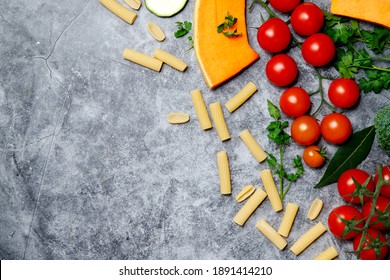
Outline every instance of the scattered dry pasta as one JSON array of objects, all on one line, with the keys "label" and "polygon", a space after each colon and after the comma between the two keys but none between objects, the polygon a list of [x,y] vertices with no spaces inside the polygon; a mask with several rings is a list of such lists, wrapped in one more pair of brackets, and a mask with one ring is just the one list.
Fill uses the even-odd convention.
[{"label": "scattered dry pasta", "polygon": [[164,51],[160,49],[156,49],[153,55],[155,58],[182,72],[186,70],[188,66],[185,62],[169,53]]},{"label": "scattered dry pasta", "polygon": [[307,218],[311,220],[315,220],[317,218],[321,211],[323,207],[323,201],[321,199],[317,198],[316,198],[311,205],[308,212],[307,217]]},{"label": "scattered dry pasta", "polygon": [[140,8],[141,4],[141,0],[124,0],[124,2],[132,8],[136,10],[138,10]]},{"label": "scattered dry pasta", "polygon": [[331,260],[337,257],[338,255],[338,253],[336,249],[332,246],[328,248],[320,254],[313,259],[316,260]]},{"label": "scattered dry pasta", "polygon": [[159,60],[134,50],[126,48],[123,53],[123,58],[155,71],[159,72],[161,69],[163,63]]},{"label": "scattered dry pasta", "polygon": [[278,231],[279,234],[284,237],[288,237],[295,219],[296,215],[298,211],[299,207],[297,204],[292,203],[288,203],[286,209],[285,213]]},{"label": "scattered dry pasta", "polygon": [[271,204],[275,212],[281,211],[283,208],[282,202],[273,179],[271,172],[269,169],[265,169],[260,172],[260,175],[266,191],[270,200]]},{"label": "scattered dry pasta", "polygon": [[172,124],[182,124],[188,122],[190,120],[190,116],[188,114],[184,113],[172,113],[168,115],[168,122]]},{"label": "scattered dry pasta", "polygon": [[239,135],[242,140],[252,154],[259,163],[264,161],[267,157],[267,155],[262,148],[254,138],[248,129],[242,131]]},{"label": "scattered dry pasta", "polygon": [[238,225],[243,226],[248,219],[257,208],[263,201],[267,196],[267,193],[265,192],[260,188],[254,192],[254,193],[239,211],[233,219]]},{"label": "scattered dry pasta", "polygon": [[160,42],[165,40],[165,35],[162,29],[157,24],[153,22],[149,22],[148,26],[147,27],[149,32],[155,40],[160,41]]},{"label": "scattered dry pasta", "polygon": [[200,90],[196,90],[191,92],[191,95],[193,103],[201,128],[201,129],[206,130],[207,130],[213,127],[212,126],[210,118],[207,111],[207,108],[204,101],[202,94]]},{"label": "scattered dry pasta", "polygon": [[319,222],[305,233],[294,243],[290,249],[295,255],[299,255],[302,252],[317,239],[324,233],[327,231],[326,227],[320,222]]},{"label": "scattered dry pasta", "polygon": [[229,165],[228,158],[226,151],[221,151],[217,153],[217,163],[219,172],[220,180],[220,193],[225,195],[230,194],[231,194],[231,182]]},{"label": "scattered dry pasta", "polygon": [[230,139],[231,137],[227,127],[220,102],[216,102],[211,104],[210,105],[210,110],[214,124],[218,134],[221,141],[225,141]]},{"label": "scattered dry pasta", "polygon": [[133,24],[137,16],[137,14],[123,6],[115,0],[99,0],[102,5],[103,5],[109,10],[120,18],[126,22],[130,24]]},{"label": "scattered dry pasta", "polygon": [[251,82],[249,82],[244,88],[228,101],[225,105],[228,110],[232,113],[244,103],[257,91],[257,87]]},{"label": "scattered dry pasta", "polygon": [[239,192],[235,198],[237,202],[241,202],[248,198],[249,197],[254,193],[255,189],[256,188],[252,185],[247,185]]},{"label": "scattered dry pasta", "polygon": [[257,229],[265,235],[279,250],[283,250],[287,245],[287,243],[285,239],[276,232],[276,230],[263,219],[261,219],[256,225]]}]

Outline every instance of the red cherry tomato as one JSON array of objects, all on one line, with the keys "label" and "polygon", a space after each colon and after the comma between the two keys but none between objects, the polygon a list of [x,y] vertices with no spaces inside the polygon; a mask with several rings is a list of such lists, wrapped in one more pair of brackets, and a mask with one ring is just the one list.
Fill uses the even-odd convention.
[{"label": "red cherry tomato", "polygon": [[328,35],[321,33],[316,34],[312,35],[306,39],[302,45],[302,55],[306,62],[314,66],[318,67],[323,66],[329,63],[333,59],[336,52],[335,45],[333,41]]},{"label": "red cherry tomato", "polygon": [[291,117],[298,117],[303,115],[309,110],[310,106],[310,97],[307,92],[303,89],[298,87],[291,87],[283,92],[280,98],[279,104],[282,111],[287,115]]},{"label": "red cherry tomato", "polygon": [[[390,199],[387,198],[383,196],[379,196],[376,203],[375,208],[374,216],[370,219],[370,225],[369,227],[374,229],[381,230],[385,230],[389,228],[390,228],[390,220],[389,216],[390,212]],[[372,199],[371,199],[363,205],[362,212],[363,217],[367,220],[369,216],[371,209],[373,201]],[[378,218],[380,218],[379,220],[378,222]]]},{"label": "red cherry tomato", "polygon": [[302,116],[301,116],[294,120],[291,126],[291,135],[292,137],[298,144],[306,146],[312,145],[313,143],[317,141],[320,136],[320,127],[316,119],[310,116],[306,115]]},{"label": "red cherry tomato", "polygon": [[324,151],[319,148],[321,147],[315,146],[310,146],[304,149],[303,156],[302,156],[304,161],[308,166],[313,168],[317,168],[323,165],[325,161]]},{"label": "red cherry tomato", "polygon": [[294,59],[288,55],[284,54],[279,54],[272,57],[268,62],[266,66],[266,75],[270,82],[277,86],[286,86],[292,83],[296,78],[298,74],[298,70],[297,65]]},{"label": "red cherry tomato", "polygon": [[[363,249],[360,253],[360,259],[365,260],[379,260],[384,259],[387,254],[389,247],[386,243],[387,241],[386,237],[380,232],[376,230],[372,229],[368,229],[366,237],[362,247]],[[362,234],[359,234],[353,241],[353,247],[355,252],[357,252],[360,243],[362,238]]]},{"label": "red cherry tomato", "polygon": [[265,50],[269,52],[274,53],[280,52],[287,48],[290,42],[291,38],[291,34],[290,30],[288,26],[285,22],[280,19],[276,18],[271,18],[263,23],[258,29],[257,38],[259,45]]},{"label": "red cherry tomato", "polygon": [[[390,165],[386,166],[383,166],[382,171],[382,175],[384,180],[389,181],[390,181]],[[380,194],[388,198],[390,198],[390,184],[384,184],[381,189]],[[378,171],[375,175],[374,179],[375,185],[377,184],[378,180]]]},{"label": "red cherry tomato", "polygon": [[352,132],[352,126],[350,121],[347,117],[340,113],[333,113],[326,115],[323,119],[321,123],[321,133],[324,138],[328,142],[335,144],[340,144],[346,141],[350,136]]},{"label": "red cherry tomato", "polygon": [[[371,198],[374,190],[375,190],[375,186],[373,181],[368,173],[362,170],[358,169],[349,169],[340,176],[338,180],[338,191],[341,197],[345,200],[350,203],[357,204],[361,204],[360,197],[364,203]],[[363,186],[357,187],[354,181],[355,180],[358,184],[363,185],[366,181],[368,182],[365,188]]]},{"label": "red cherry tomato", "polygon": [[328,91],[328,96],[330,101],[336,106],[340,108],[349,108],[356,104],[359,98],[360,91],[359,87],[355,81],[351,79],[341,78],[333,80],[330,85]]},{"label": "red cherry tomato", "polygon": [[299,4],[301,0],[269,0],[270,3],[273,8],[280,12],[290,12],[296,8]]},{"label": "red cherry tomato", "polygon": [[[359,234],[360,229],[362,229],[364,225],[363,218],[359,210],[352,206],[348,205],[344,205],[336,208],[332,210],[328,217],[328,226],[330,231],[337,237],[343,239],[351,239]],[[346,223],[350,223],[352,225],[346,225]],[[356,231],[357,228],[359,231]]]},{"label": "red cherry tomato", "polygon": [[318,32],[322,28],[324,21],[324,16],[322,10],[316,5],[312,3],[302,3],[294,10],[290,18],[291,24],[296,33],[303,36],[309,36]]}]

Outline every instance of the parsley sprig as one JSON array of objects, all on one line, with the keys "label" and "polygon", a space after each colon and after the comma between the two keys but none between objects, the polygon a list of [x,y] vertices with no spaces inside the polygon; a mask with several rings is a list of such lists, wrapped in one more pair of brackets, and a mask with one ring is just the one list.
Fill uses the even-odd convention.
[{"label": "parsley sprig", "polygon": [[[380,61],[390,62],[390,57],[382,57],[377,55],[384,55],[385,49],[390,48],[390,30],[376,25],[373,30],[366,30],[361,28],[357,20],[349,19],[342,17],[333,15],[324,11],[325,19],[325,23],[324,32],[330,36],[338,47],[334,66],[341,76],[347,78],[354,78],[360,72],[365,75],[358,80],[360,89],[366,93],[371,91],[378,93],[385,89],[390,89],[390,67],[380,67],[374,63]],[[364,48],[358,48],[359,43],[372,52],[372,54],[368,53]]]},{"label": "parsley sprig", "polygon": [[[185,22],[176,22],[178,29],[174,34],[175,38],[178,38],[183,37],[189,33],[191,31],[192,27],[192,23],[188,21],[183,21]],[[187,36],[187,40],[188,40],[190,44],[190,48],[185,51],[188,51],[194,47],[194,43],[193,38],[192,36]]]},{"label": "parsley sprig", "polygon": [[242,33],[238,33],[237,28],[232,31],[230,28],[234,27],[234,26],[237,22],[239,20],[231,15],[227,14],[228,15],[224,18],[225,20],[225,21],[219,25],[218,24],[217,31],[218,33],[222,33],[229,38],[236,37],[238,37],[243,34]]},{"label": "parsley sprig", "polygon": [[[293,167],[297,170],[293,173],[287,173],[284,166],[283,157],[286,148],[291,141],[291,136],[283,130],[289,126],[288,121],[281,121],[281,115],[278,107],[274,105],[271,101],[267,100],[268,106],[268,111],[270,115],[275,121],[271,121],[267,128],[268,132],[268,138],[272,140],[278,146],[279,150],[279,161],[272,153],[268,153],[267,163],[270,167],[274,169],[274,173],[278,175],[279,179],[279,194],[282,200],[289,190],[293,182],[297,181],[298,178],[303,174],[304,170],[301,158],[298,154],[293,161]],[[284,188],[284,182],[285,178],[289,182],[286,188]]]}]

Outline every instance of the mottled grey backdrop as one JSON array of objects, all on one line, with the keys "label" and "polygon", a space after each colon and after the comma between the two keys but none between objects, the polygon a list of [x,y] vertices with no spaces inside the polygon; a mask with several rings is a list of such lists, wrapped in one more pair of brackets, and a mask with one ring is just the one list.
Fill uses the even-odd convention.
[{"label": "mottled grey backdrop", "polygon": [[[185,38],[174,39],[175,21],[192,20],[194,1],[190,1],[182,12],[171,18],[157,18],[142,5],[134,25],[130,26],[112,14],[95,0],[43,1],[12,0],[0,2],[0,259],[296,259],[289,250],[278,251],[254,226],[261,217],[277,228],[283,215],[272,211],[269,201],[265,201],[243,228],[231,221],[240,206],[233,198],[245,184],[260,186],[259,171],[268,165],[257,164],[238,137],[239,132],[248,128],[266,150],[275,152],[275,146],[267,140],[265,128],[270,120],[266,110],[266,98],[277,102],[282,89],[270,85],[265,78],[264,67],[270,56],[260,49],[256,41],[256,29],[249,28],[249,38],[252,46],[262,58],[243,73],[214,91],[207,89],[198,68],[193,50],[185,52],[189,45]],[[232,139],[224,144],[219,141],[215,129],[205,132],[201,131],[191,101],[189,91],[200,88],[207,103],[219,101],[223,104],[249,81],[253,81],[260,89],[245,105],[232,114],[224,110]],[[325,201],[324,209],[317,220],[325,223],[330,210],[341,203],[334,184],[318,191],[311,188],[324,171],[307,169],[304,176],[292,188],[285,200],[300,204],[297,220],[288,241],[289,245],[315,223],[305,219],[309,205],[318,196]],[[165,65],[160,74],[123,60],[120,55],[126,46],[150,54],[158,47],[177,55],[189,64],[188,70],[183,74]],[[346,113],[352,119],[354,131],[372,124],[375,111],[389,102],[388,94],[364,94],[358,107]],[[225,148],[229,155],[232,174],[233,196],[220,196],[215,152]],[[351,244],[337,240],[327,232],[297,259],[311,259],[332,244],[339,250],[341,259],[351,259]],[[311,91],[317,87],[313,70],[302,62],[299,51],[295,49],[289,53],[299,62],[300,75],[297,84]],[[375,142],[373,150],[361,167],[372,173],[379,162],[389,164],[389,159]],[[147,33],[146,24],[155,20],[165,31],[168,38],[162,43],[157,42]],[[178,126],[168,125],[166,115],[177,111],[187,112],[192,118],[188,124]],[[260,9],[259,5],[247,18],[248,27],[260,26]],[[289,158],[301,153],[303,148],[292,144],[287,152]],[[322,8],[329,9],[329,1],[316,1]],[[325,144],[332,155],[335,147]],[[313,98],[313,103],[318,105],[318,99]]]}]

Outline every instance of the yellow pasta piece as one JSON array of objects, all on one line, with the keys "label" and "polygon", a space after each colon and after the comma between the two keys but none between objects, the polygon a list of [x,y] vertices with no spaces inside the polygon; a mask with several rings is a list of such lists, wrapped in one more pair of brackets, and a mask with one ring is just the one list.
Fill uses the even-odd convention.
[{"label": "yellow pasta piece", "polygon": [[244,187],[235,198],[237,202],[241,202],[248,198],[249,197],[254,193],[255,189],[253,185],[248,185]]},{"label": "yellow pasta piece", "polygon": [[149,32],[153,37],[155,39],[160,42],[165,40],[165,35],[162,29],[157,24],[153,22],[149,22],[148,26],[147,27]]},{"label": "yellow pasta piece", "polygon": [[190,120],[190,116],[188,114],[184,113],[172,113],[168,115],[168,122],[172,124],[182,124],[188,122]]},{"label": "yellow pasta piece", "polygon": [[169,53],[166,52],[161,50],[162,49],[156,49],[153,55],[156,59],[160,60],[165,63],[174,68],[182,72],[186,70],[188,66],[185,62]]},{"label": "yellow pasta piece", "polygon": [[130,24],[133,24],[137,16],[137,14],[123,6],[115,0],[99,0],[99,2],[103,5],[109,10],[120,18],[126,22]]},{"label": "yellow pasta piece", "polygon": [[336,249],[332,246],[328,248],[319,255],[314,258],[314,260],[331,260],[337,257],[338,255],[338,253]]},{"label": "yellow pasta piece", "polygon": [[225,105],[228,110],[232,113],[244,103],[257,91],[257,87],[251,82],[249,82],[244,88],[228,101]]},{"label": "yellow pasta piece", "polygon": [[267,158],[267,155],[262,148],[254,138],[248,129],[242,131],[239,135],[242,140],[252,154],[259,163],[263,161]]},{"label": "yellow pasta piece", "polygon": [[141,0],[124,0],[124,2],[132,8],[136,10],[140,10],[139,9],[141,5]]},{"label": "yellow pasta piece", "polygon": [[257,208],[263,201],[267,196],[267,193],[260,188],[254,192],[254,193],[239,211],[233,219],[238,225],[243,226],[248,219]]},{"label": "yellow pasta piece", "polygon": [[292,203],[288,203],[286,209],[285,213],[278,231],[279,234],[284,237],[288,237],[298,211],[299,207],[297,204]]},{"label": "yellow pasta piece", "polygon": [[308,212],[307,217],[308,219],[313,220],[317,218],[321,211],[323,207],[323,201],[321,200],[322,199],[316,198],[311,205]]},{"label": "yellow pasta piece", "polygon": [[260,172],[260,175],[266,191],[270,200],[271,204],[275,212],[281,211],[283,208],[283,206],[278,192],[276,186],[272,177],[271,171],[269,169],[265,169]]},{"label": "yellow pasta piece", "polygon": [[266,236],[279,250],[283,250],[287,245],[287,243],[285,239],[276,232],[277,231],[263,219],[262,219],[256,224],[256,228]]},{"label": "yellow pasta piece", "polygon": [[227,127],[220,102],[216,102],[211,104],[210,105],[210,110],[214,124],[218,134],[221,141],[225,141],[230,139],[231,137]]},{"label": "yellow pasta piece", "polygon": [[229,165],[228,158],[226,151],[222,151],[217,153],[217,163],[219,172],[220,180],[220,193],[223,194],[231,194],[231,182]]},{"label": "yellow pasta piece", "polygon": [[200,90],[196,90],[192,92],[191,91],[191,95],[194,107],[200,123],[201,129],[206,130],[207,130],[213,127],[212,126],[210,118],[208,114],[207,110],[202,94]]},{"label": "yellow pasta piece", "polygon": [[320,222],[319,222],[304,234],[294,243],[290,249],[295,255],[299,255],[302,252],[318,238],[324,233],[327,231],[326,227]]},{"label": "yellow pasta piece", "polygon": [[163,63],[159,60],[134,50],[126,48],[123,53],[123,58],[155,71],[159,72],[161,69]]}]

